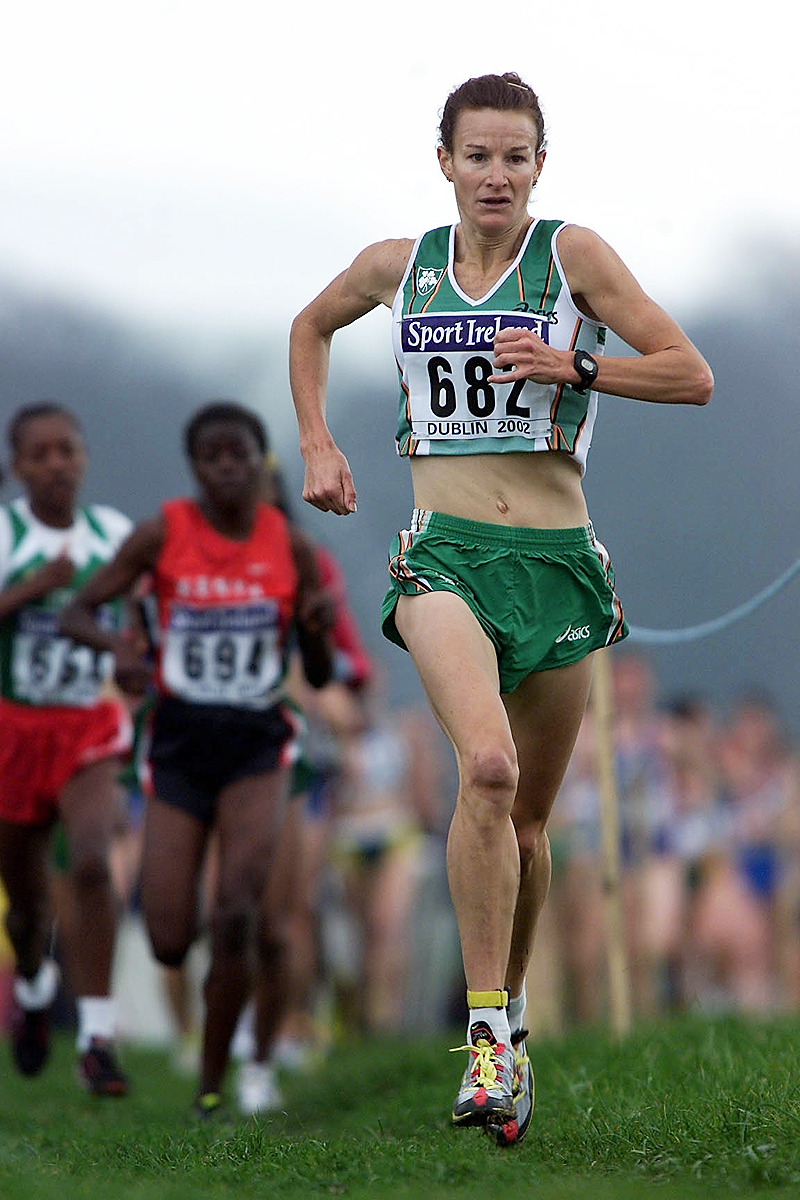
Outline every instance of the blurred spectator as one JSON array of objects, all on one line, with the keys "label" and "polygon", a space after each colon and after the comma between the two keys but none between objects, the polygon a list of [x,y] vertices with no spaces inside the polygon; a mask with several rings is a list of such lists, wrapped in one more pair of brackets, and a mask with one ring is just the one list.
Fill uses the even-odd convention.
[{"label": "blurred spectator", "polygon": [[[319,579],[332,601],[334,615],[331,636],[334,658],[334,677],[323,689],[313,689],[307,684],[296,658],[287,678],[288,692],[303,717],[304,727],[299,760],[294,767],[291,803],[287,814],[276,882],[275,903],[281,906],[285,916],[289,946],[288,995],[275,1047],[275,1062],[287,1069],[301,1069],[314,1064],[326,1047],[330,1034],[322,1011],[322,969],[320,915],[320,894],[324,868],[329,856],[332,813],[342,786],[343,747],[364,728],[365,716],[362,697],[374,671],[349,605],[345,579],[337,560],[326,548],[312,543]],[[273,463],[267,480],[284,512],[288,511],[280,474]]]},{"label": "blurred spectator", "polygon": [[623,900],[629,947],[629,973],[634,1014],[651,1017],[658,1009],[661,983],[670,949],[672,917],[666,910],[673,890],[674,864],[670,862],[669,833],[672,815],[667,785],[667,768],[661,738],[662,721],[655,704],[656,682],[652,666],[643,655],[626,653],[614,656],[612,662],[615,761],[620,808]]},{"label": "blurred spectator", "polygon": [[706,872],[697,898],[696,933],[699,948],[708,960],[720,998],[743,1012],[769,1013],[781,1003],[780,968],[782,953],[781,937],[796,941],[796,921],[789,928],[777,918],[782,911],[779,901],[783,886],[796,872],[797,841],[796,833],[798,797],[796,760],[790,751],[772,702],[766,694],[752,690],[740,696],[720,737],[719,754],[726,818],[725,853],[715,858],[714,869]]},{"label": "blurred spectator", "polygon": [[344,741],[341,785],[337,792],[331,843],[332,861],[342,882],[351,940],[356,951],[357,974],[349,988],[339,979],[340,1001],[346,1001],[342,1016],[352,1032],[397,1033],[408,1026],[406,1011],[410,949],[410,922],[419,874],[423,835],[437,828],[441,772],[433,723],[425,710],[386,711],[374,684],[365,700],[365,725]]},{"label": "blurred spectator", "polygon": [[677,1008],[694,1002],[703,990],[705,976],[704,965],[696,944],[694,913],[698,893],[707,872],[711,870],[718,854],[724,823],[717,757],[717,732],[715,715],[707,702],[695,695],[672,699],[662,714],[661,738],[666,774],[665,785],[669,818],[664,848],[654,869],[654,877],[658,883],[656,898],[660,906],[658,920],[661,969],[659,1002],[662,1007]]},{"label": "blurred spectator", "polygon": [[[695,1005],[753,1012],[800,1008],[800,770],[769,696],[752,689],[738,698],[723,729],[710,702],[695,695],[677,697],[661,708],[656,706],[657,678],[644,656],[618,653],[613,660],[614,753],[620,808],[620,844],[628,971],[635,1019]],[[608,996],[601,824],[593,712],[589,707],[550,822],[554,878],[542,925],[529,1023],[541,1032],[558,1033],[564,1022],[596,1022],[607,1018]]]},{"label": "blurred spectator", "polygon": [[[606,1011],[607,991],[600,805],[596,768],[596,751],[594,719],[591,706],[585,716],[549,825],[553,870],[550,894],[541,919],[544,923],[549,909],[559,953],[549,955],[548,974],[551,979],[559,973],[566,1019],[579,1023],[593,1023],[603,1020]],[[529,1022],[533,1028],[542,1020],[549,1032],[558,1032],[561,1023],[551,1017],[531,1021],[531,1009],[536,1003],[538,985],[528,989]],[[537,933],[537,944],[541,942],[550,927],[545,922]]]}]

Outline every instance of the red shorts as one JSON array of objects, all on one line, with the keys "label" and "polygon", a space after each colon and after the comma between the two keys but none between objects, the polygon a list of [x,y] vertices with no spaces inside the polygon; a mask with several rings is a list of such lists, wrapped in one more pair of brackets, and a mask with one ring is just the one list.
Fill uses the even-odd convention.
[{"label": "red shorts", "polygon": [[26,706],[0,699],[0,820],[31,825],[44,823],[55,814],[60,794],[67,783],[81,769],[105,758],[125,753],[130,747],[132,739],[131,720],[124,706],[115,700],[105,699],[90,708]]}]

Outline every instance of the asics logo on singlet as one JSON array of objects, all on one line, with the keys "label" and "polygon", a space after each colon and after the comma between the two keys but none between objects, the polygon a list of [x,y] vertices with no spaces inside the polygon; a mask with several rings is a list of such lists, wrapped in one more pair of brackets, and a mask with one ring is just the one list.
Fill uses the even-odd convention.
[{"label": "asics logo on singlet", "polygon": [[529,303],[522,301],[515,305],[513,311],[531,313],[542,318],[549,323],[554,325],[558,323],[558,318],[554,310],[549,310],[542,308],[532,309]]},{"label": "asics logo on singlet", "polygon": [[568,641],[572,642],[589,638],[590,634],[590,626],[574,627],[570,624],[563,633],[554,640],[556,644]]}]

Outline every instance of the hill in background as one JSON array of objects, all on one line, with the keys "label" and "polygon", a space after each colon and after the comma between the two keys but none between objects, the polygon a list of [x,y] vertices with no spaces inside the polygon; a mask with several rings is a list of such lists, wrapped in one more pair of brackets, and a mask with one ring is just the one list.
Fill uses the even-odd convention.
[{"label": "hill in background", "polygon": [[[717,378],[714,399],[705,409],[642,404],[603,396],[585,485],[593,521],[614,560],[619,588],[629,620],[638,626],[668,628],[697,624],[737,606],[769,583],[800,555],[795,516],[800,509],[800,476],[796,464],[800,427],[793,363],[800,361],[800,337],[797,326],[800,270],[789,271],[776,252],[763,249],[741,260],[757,264],[704,311],[683,324],[708,359]],[[181,427],[194,408],[212,398],[231,397],[253,406],[266,418],[284,466],[296,516],[338,554],[348,577],[352,603],[369,648],[387,665],[392,700],[406,703],[420,700],[419,686],[407,657],[384,642],[378,628],[378,608],[385,589],[385,564],[390,536],[409,521],[412,504],[407,467],[393,453],[396,377],[388,339],[388,317],[376,336],[385,339],[386,357],[369,356],[366,367],[345,352],[335,357],[328,406],[331,426],[351,464],[359,492],[359,515],[345,519],[315,512],[300,502],[302,472],[287,381],[285,332],[266,334],[263,342],[210,346],[172,342],[87,310],[0,284],[1,409],[5,421],[19,405],[53,397],[73,408],[85,423],[92,455],[86,496],[116,505],[137,519],[152,513],[161,499],[191,489],[181,450]],[[720,703],[741,687],[756,682],[772,690],[788,722],[800,734],[797,620],[799,579],[747,621],[703,641],[650,652],[664,694],[701,691]],[[5,484],[3,498],[14,495],[13,484]]]}]

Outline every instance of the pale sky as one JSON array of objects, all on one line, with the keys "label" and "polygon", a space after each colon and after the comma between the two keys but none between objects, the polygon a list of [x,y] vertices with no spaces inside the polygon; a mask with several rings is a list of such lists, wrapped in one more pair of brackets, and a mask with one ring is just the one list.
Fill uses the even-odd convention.
[{"label": "pale sky", "polygon": [[796,149],[800,115],[795,39],[786,32],[786,4],[771,0],[746,9],[701,0],[519,3],[408,1],[402,4],[177,0],[25,0],[4,13],[0,109],[0,280],[57,293],[162,331],[207,336],[287,328],[293,314],[366,244],[387,236],[410,236],[455,218],[452,196],[435,163],[436,128],[446,94],[467,77],[489,71],[517,70],[540,94],[549,130],[549,152],[534,212],[591,226],[611,243],[655,298],[684,315],[737,270],[736,251],[742,240],[768,241],[800,254]]}]

